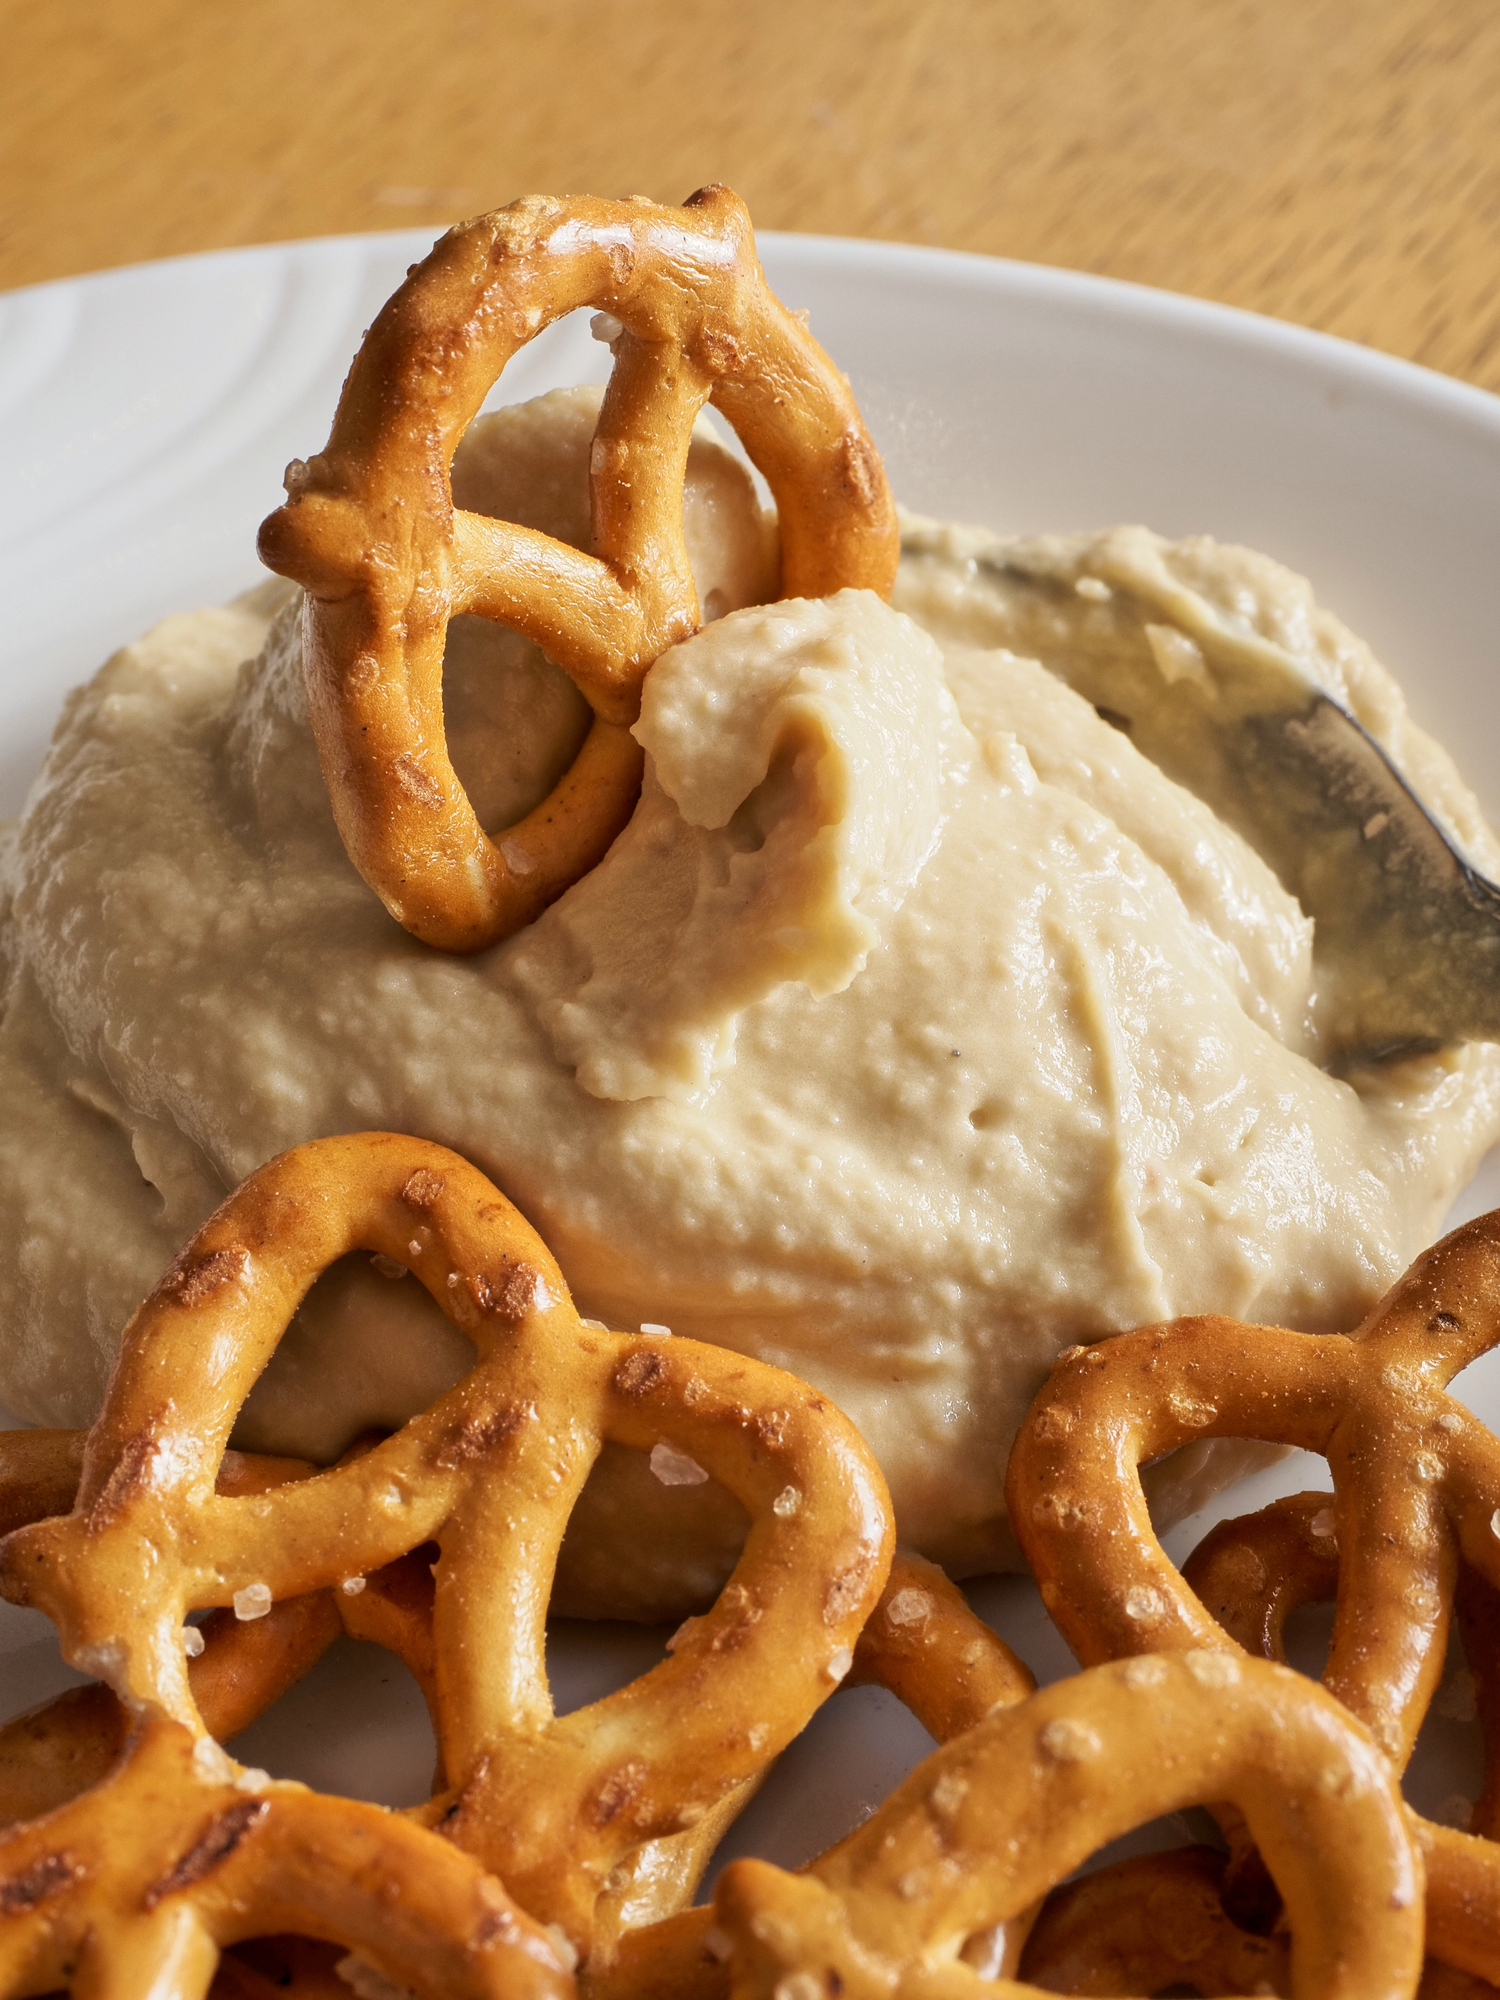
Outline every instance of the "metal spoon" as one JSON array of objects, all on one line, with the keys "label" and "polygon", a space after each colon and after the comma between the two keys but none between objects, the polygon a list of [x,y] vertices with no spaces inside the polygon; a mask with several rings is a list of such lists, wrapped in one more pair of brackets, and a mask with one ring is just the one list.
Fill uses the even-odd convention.
[{"label": "metal spoon", "polygon": [[[1089,544],[1085,568],[1138,620],[1146,658],[1152,614],[1192,641],[1207,671],[1169,677],[1161,667],[1104,685],[1100,667],[1064,644],[1048,648],[1045,662],[1129,733],[1136,746],[1249,840],[1314,922],[1314,962],[1341,1063],[1389,1060],[1459,1040],[1500,1040],[1500,888],[1471,865],[1369,732],[1283,649],[1181,585],[1166,569],[1156,538],[1128,529]],[[975,556],[977,566],[1005,588],[1065,592],[1076,609],[1079,566],[1058,564],[1056,541],[1000,544]],[[913,554],[932,546],[919,529],[909,538]]]}]

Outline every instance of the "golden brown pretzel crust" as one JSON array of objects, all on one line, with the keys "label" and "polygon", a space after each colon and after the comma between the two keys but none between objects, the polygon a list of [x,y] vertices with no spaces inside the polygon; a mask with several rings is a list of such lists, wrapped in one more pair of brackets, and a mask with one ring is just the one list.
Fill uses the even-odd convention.
[{"label": "golden brown pretzel crust", "polygon": [[[1060,1359],[1017,1436],[1006,1484],[1011,1520],[1052,1616],[1085,1663],[1166,1648],[1232,1648],[1234,1643],[1170,1562],[1152,1530],[1137,1472],[1140,1463],[1191,1439],[1228,1435],[1295,1444],[1327,1458],[1336,1490],[1331,1505],[1339,1556],[1335,1627],[1323,1683],[1372,1731],[1398,1769],[1404,1767],[1443,1666],[1460,1558],[1491,1585],[1500,1584],[1500,1442],[1445,1388],[1454,1375],[1500,1340],[1500,1212],[1471,1222],[1423,1255],[1351,1336],[1312,1336],[1217,1318],[1191,1318],[1138,1329]],[[1444,1960],[1487,1979],[1500,1980],[1500,1846],[1411,1816],[1428,1874],[1429,1949]]]},{"label": "golden brown pretzel crust", "polygon": [[1056,1993],[1097,1996],[1152,1994],[1189,1988],[1204,1996],[1288,1992],[1287,1938],[1252,1935],[1231,1922],[1220,1899],[1225,1858],[1205,1846],[1130,1858],[1058,1888],[1049,1895],[1020,1957],[1020,1980]]},{"label": "golden brown pretzel crust", "polygon": [[[193,1697],[209,1731],[220,1740],[236,1735],[312,1667],[343,1630],[334,1599],[319,1591],[274,1604],[264,1617],[244,1622],[229,1611],[214,1612],[201,1626],[204,1650],[186,1666]],[[105,1777],[126,1746],[129,1718],[109,1688],[95,1684],[69,1691],[0,1725],[0,1829],[56,1808]],[[0,1433],[0,1483],[7,1529],[70,1510],[75,1496],[87,1433],[37,1430]],[[255,1494],[315,1472],[310,1462],[227,1452],[221,1465],[216,1489],[223,1494]]]},{"label": "golden brown pretzel crust", "polygon": [[[949,1741],[982,1721],[988,1714],[1026,1699],[1036,1689],[1033,1675],[1010,1647],[972,1611],[962,1593],[938,1566],[908,1552],[898,1552],[882,1595],[860,1637],[848,1683],[882,1685],[895,1694],[939,1741]],[[728,2000],[731,1976],[729,1965],[709,1948],[713,1906],[700,1906],[623,1933],[610,1954],[583,1967],[582,1988],[589,2000]],[[1028,1910],[1006,1928],[1006,1938],[986,1940],[1008,1966],[1018,1954],[1032,1915]],[[698,1858],[698,1873],[712,1856],[707,1848]]]},{"label": "golden brown pretzel crust", "polygon": [[[968,1936],[1020,1912],[1101,1845],[1158,1814],[1227,1797],[1245,1813],[1287,1899],[1298,1994],[1394,2000],[1415,1990],[1422,1958],[1421,1885],[1395,1780],[1370,1735],[1314,1683],[1269,1663],[1195,1651],[1092,1668],[1003,1711],[930,1756],[864,1825],[797,1877],[760,1862],[735,1862],[720,1876],[714,1912],[732,1951],[732,2000],[785,2000],[824,1991],[852,2000],[948,2000],[1028,1991],[1006,1980],[993,1985],[951,1957]],[[804,1985],[781,1985],[802,1972]]]},{"label": "golden brown pretzel crust", "polygon": [[[279,1599],[333,1586],[437,1542],[433,1674],[448,1790],[417,1816],[484,1860],[540,1922],[560,1922],[585,1952],[606,1879],[640,1845],[691,1825],[786,1745],[839,1681],[890,1564],[891,1526],[883,1480],[853,1427],[807,1385],[755,1361],[687,1340],[585,1329],[546,1246],[482,1174],[445,1149],[388,1134],[315,1141],[260,1168],[204,1226],[127,1328],[101,1418],[91,1433],[74,1513],[17,1530],[0,1545],[0,1589],[51,1614],[73,1663],[100,1674],[134,1710],[180,1724],[190,1745],[206,1733],[185,1671],[182,1619],[258,1583]],[[627,1688],[561,1719],[553,1716],[545,1669],[545,1611],[567,1516],[605,1438],[648,1452],[663,1441],[690,1453],[738,1497],[753,1519],[745,1551],[727,1587],[667,1660]],[[362,1457],[261,1496],[215,1495],[217,1465],[239,1407],[305,1292],[328,1263],[358,1247],[405,1262],[479,1351],[477,1366],[453,1391]]]},{"label": "golden brown pretzel crust", "polygon": [[[681,501],[691,426],[708,400],[730,421],[774,493],[780,521],[783,596],[824,596],[849,585],[889,593],[898,554],[895,514],[883,470],[843,376],[765,283],[745,206],[726,187],[706,187],[678,209],[645,201],[530,198],[450,230],[380,312],[350,370],[326,450],[288,469],[288,502],[261,527],[262,560],[308,589],[303,653],[313,727],[336,818],[351,859],[399,922],[430,944],[464,952],[495,943],[529,921],[602,855],[633,809],[642,757],[629,733],[646,668],[698,625],[698,603],[682,537]],[[591,303],[623,323],[590,457],[595,554],[587,555],[536,531],[453,509],[449,472],[454,449],[508,360],[546,324]],[[578,684],[597,716],[576,762],[552,795],[496,845],[481,828],[448,759],[442,717],[442,654],[449,617],[475,611],[527,635]]]}]

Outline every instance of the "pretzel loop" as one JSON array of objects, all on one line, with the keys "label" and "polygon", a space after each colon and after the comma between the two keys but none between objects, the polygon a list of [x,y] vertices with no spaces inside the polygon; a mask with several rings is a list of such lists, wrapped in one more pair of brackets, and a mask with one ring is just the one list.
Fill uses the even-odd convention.
[{"label": "pretzel loop", "polygon": [[[611,1869],[645,1842],[692,1825],[786,1745],[841,1678],[890,1565],[891,1531],[885,1485],[857,1433],[820,1395],[774,1368],[692,1341],[585,1329],[547,1248],[491,1183],[456,1155],[416,1140],[369,1133],[311,1143],[264,1166],[207,1223],[127,1329],[103,1414],[90,1437],[74,1514],[16,1530],[0,1547],[0,1590],[50,1613],[72,1662],[105,1678],[130,1706],[205,1734],[185,1668],[180,1628],[187,1612],[259,1587],[280,1600],[362,1575],[436,1539],[434,1667],[441,1754],[452,1789],[421,1814],[504,1876],[524,1906],[588,1948],[595,1906]],[[646,1676],[587,1708],[555,1719],[545,1673],[545,1616],[559,1545],[573,1504],[604,1441],[687,1452],[738,1496],[753,1519],[745,1551],[717,1603]],[[214,1493],[214,1478],[235,1414],[304,1293],[326,1264],[358,1247],[404,1261],[479,1352],[476,1368],[442,1399],[375,1448],[315,1477],[244,1499]]]},{"label": "pretzel loop", "polygon": [[[769,483],[780,514],[783,595],[822,596],[849,585],[889,593],[898,554],[894,511],[882,469],[843,376],[764,282],[746,209],[727,188],[707,187],[678,210],[646,202],[532,198],[450,230],[377,316],[350,371],[325,451],[288,471],[288,502],[261,527],[262,560],[306,586],[304,659],[313,729],[338,825],[352,861],[401,924],[432,945],[467,952],[496,943],[532,919],[603,854],[634,808],[642,757],[627,728],[638,712],[642,676],[662,651],[698,628],[698,602],[682,536],[681,499],[693,422],[707,400],[720,407]],[[534,531],[453,508],[449,470],[455,447],[509,358],[547,324],[588,303],[623,323],[591,455],[594,555]],[[597,716],[578,760],[551,796],[495,844],[480,825],[448,759],[442,720],[442,654],[450,616],[471,610],[523,632],[575,680]]]},{"label": "pretzel loop", "polygon": [[[1090,1662],[1170,1648],[1239,1649],[1160,1548],[1137,1475],[1140,1464],[1194,1438],[1230,1436],[1296,1444],[1326,1457],[1335,1483],[1329,1525],[1338,1549],[1337,1611],[1323,1684],[1370,1729],[1398,1770],[1405,1766],[1443,1668],[1460,1559],[1489,1584],[1500,1588],[1500,1443],[1445,1387],[1461,1369],[1500,1340],[1500,1216],[1500,1211],[1467,1224],[1423,1255],[1351,1335],[1312,1336],[1214,1318],[1190,1318],[1135,1330],[1061,1358],[1018,1433],[1006,1482],[1011,1520],[1049,1610],[1080,1659]],[[1428,1863],[1430,1950],[1484,1979],[1500,1980],[1500,1845],[1413,1819]]]},{"label": "pretzel loop", "polygon": [[759,1862],[735,1862],[719,1880],[715,1920],[732,1944],[732,2000],[773,2000],[804,1988],[863,2000],[897,1994],[908,2000],[1033,1994],[1037,1988],[982,1978],[955,1957],[968,1936],[1021,1911],[1103,1843],[1162,1813],[1213,1798],[1230,1798],[1245,1811],[1283,1889],[1291,1919],[1296,1991],[1325,2000],[1397,2000],[1415,1990],[1422,1959],[1421,1873],[1406,1835],[1399,1791],[1369,1734],[1316,1685],[1275,1665],[1193,1652],[1091,1669],[1028,1698],[931,1755],[867,1822],[797,1878]]},{"label": "pretzel loop", "polygon": [[206,1994],[221,1948],[246,1937],[289,1930],[353,1947],[390,1978],[437,2000],[562,2000],[573,1988],[552,1944],[472,1858],[399,1817],[360,1802],[322,1797],[291,1783],[251,1782],[209,1742],[159,1717],[140,1726],[115,1773],[80,1798],[0,1839],[0,1988],[15,2000],[59,1990],[143,2000],[165,1993],[187,2000]]}]

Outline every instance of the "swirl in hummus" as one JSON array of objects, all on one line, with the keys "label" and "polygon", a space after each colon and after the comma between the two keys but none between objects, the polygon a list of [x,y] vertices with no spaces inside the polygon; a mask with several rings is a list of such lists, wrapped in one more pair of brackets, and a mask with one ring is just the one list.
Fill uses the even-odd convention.
[{"label": "swirl in hummus", "polygon": [[[1443,753],[1416,731],[1389,676],[1297,579],[1263,557],[1200,540],[1169,546],[1140,530],[1010,545],[1025,562],[995,562],[993,538],[927,524],[913,535],[891,607],[867,593],[772,604],[775,534],[739,464],[704,435],[694,444],[685,521],[708,626],[651,669],[637,732],[649,755],[641,806],[606,860],[517,938],[469,960],[438,955],[397,929],[345,859],[319,774],[300,681],[297,593],[273,582],[224,609],[166,620],[72,696],[3,864],[5,1008],[0,1037],[0,1399],[25,1419],[75,1425],[91,1419],[120,1327],[176,1249],[235,1181],[273,1153],[323,1132],[393,1127],[454,1146],[495,1178],[549,1240],[585,1312],[623,1328],[649,1321],[773,1360],[826,1389],[868,1437],[890,1481],[903,1540],[963,1575],[1013,1560],[1001,1489],[1011,1433],[1059,1349],[1139,1322],[1208,1309],[1315,1331],[1349,1325],[1408,1264],[1500,1128],[1500,1050],[1477,1044],[1343,1077],[1326,1071],[1308,920],[1253,850],[1074,688],[1203,669],[1151,591],[1163,574],[1278,643],[1357,714],[1491,875],[1500,851]],[[252,1400],[238,1441],[328,1457],[369,1423],[395,1424],[463,1372],[465,1349],[412,1281],[359,1259],[321,1280]],[[717,1585],[740,1527],[727,1496],[662,1487],[631,1453],[601,1463],[575,1523],[559,1589],[564,1607],[640,1615],[680,1610]],[[444,690],[453,760],[487,827],[506,826],[547,792],[587,726],[582,699],[529,646],[473,619],[455,622]],[[594,392],[567,391],[479,421],[454,462],[459,502],[584,542]],[[1162,1505],[1181,1514],[1246,1460],[1208,1445],[1157,1469]]]}]

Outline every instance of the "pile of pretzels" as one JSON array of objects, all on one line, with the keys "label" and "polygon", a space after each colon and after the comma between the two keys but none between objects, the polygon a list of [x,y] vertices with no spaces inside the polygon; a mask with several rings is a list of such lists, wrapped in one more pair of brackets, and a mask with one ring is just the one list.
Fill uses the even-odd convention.
[{"label": "pile of pretzels", "polygon": [[[815,1390],[765,1363],[663,1332],[612,1333],[580,1318],[547,1247],[499,1191],[459,1155],[406,1136],[372,1133],[314,1141],[260,1168],[209,1220],[131,1321],[95,1428],[0,1436],[0,1591],[51,1616],[69,1660],[97,1680],[0,1729],[0,1993],[294,1996],[407,1989],[423,1996],[597,1996],[597,2000],[968,1994],[1016,1981],[1064,1992],[1279,1992],[1399,1999],[1419,1985],[1499,1982],[1500,1445],[1445,1389],[1453,1373],[1500,1338],[1500,1215],[1468,1225],[1428,1253],[1352,1335],[1318,1337],[1206,1318],[1138,1329],[1061,1358],[1015,1442],[1008,1487],[1015,1532],[1084,1671],[1044,1690],[936,1567],[895,1553],[888,1494],[859,1433]],[[686,1458],[740,1499],[752,1523],[733,1576],[648,1674],[558,1719],[545,1672],[545,1613],[566,1521],[604,1441]],[[225,1448],[240,1406],[310,1284],[334,1259],[357,1250],[405,1263],[476,1350],[470,1375],[393,1435],[360,1440],[335,1467],[244,1456]],[[242,1766],[222,1747],[345,1633],[391,1648],[427,1694],[438,1754],[431,1801],[405,1814],[322,1794]],[[711,1905],[689,1907],[714,1845],[779,1754],[841,1685],[888,1686],[942,1744],[859,1829],[797,1874],[745,1859],[723,1870]],[[1187,1437],[1263,1437],[1323,1452],[1335,1485],[1216,1530],[1179,1574],[1152,1533],[1137,1467]],[[1441,1670],[1457,1605],[1492,1756],[1470,1832],[1428,1824],[1403,1803],[1398,1780]],[[1058,1884],[1112,1838],[1194,1804],[1212,1807],[1225,1838]],[[1324,1686],[1278,1661],[1288,1610],[1330,1595],[1338,1607]]]},{"label": "pile of pretzels", "polygon": [[[1044,1690],[938,1568],[897,1551],[885,1481],[856,1430],[819,1392],[772,1366],[656,1329],[617,1333],[580,1317],[548,1248],[502,1193],[463,1158],[421,1138],[369,1132],[312,1141],[260,1167],[204,1225],[131,1320],[93,1430],[0,1434],[0,1593],[46,1612],[88,1684],[0,1728],[0,2000],[67,1990],[83,2000],[317,2000],[414,1992],[427,2000],[938,2000],[1031,1987],[1074,1993],[1287,1993],[1304,2000],[1480,1999],[1500,1971],[1500,1449],[1446,1386],[1500,1338],[1500,1215],[1468,1225],[1428,1253],[1352,1334],[1318,1338],[1211,1317],[1142,1328],[1062,1356],[1014,1443],[1007,1496],[1016,1537],[1084,1671]],[[451,232],[378,317],[349,377],[327,451],[293,470],[262,551],[306,586],[305,651],[313,729],[349,856],[398,919],[434,950],[485,949],[531,920],[601,855],[632,810],[641,764],[628,728],[647,666],[699,620],[675,507],[693,418],[710,398],[731,420],[778,501],[785,593],[890,587],[896,535],[885,477],[841,375],[766,288],[742,205],[712,188],[678,211],[643,202],[526,202]],[[605,1442],[687,1461],[742,1502],[751,1526],[729,1581],[639,1680],[562,1718],[553,1713],[544,1624],[567,1519]],[[229,1450],[238,1411],[318,1274],[356,1251],[408,1268],[476,1351],[470,1374],[423,1413],[325,1467]],[[452,508],[451,451],[511,351],[580,302],[611,314],[615,366],[593,447],[594,553]],[[545,803],[497,842],[476,821],[442,746],[441,667],[447,619],[476,609],[530,634],[579,681],[597,716],[575,766]],[[223,1747],[344,1634],[390,1648],[426,1694],[438,1756],[431,1798],[405,1813],[326,1795],[242,1765]],[[843,1685],[890,1688],[941,1746],[851,1835],[798,1872],[740,1859],[693,1905],[715,1845],[778,1756]],[[1325,1455],[1334,1485],[1216,1531],[1179,1573],[1151,1529],[1137,1469],[1177,1445],[1219,1435],[1287,1442]],[[1403,1802],[1399,1779],[1440,1676],[1457,1608],[1491,1760],[1467,1832],[1426,1822]],[[1192,1805],[1211,1809],[1223,1839],[1065,1879],[1111,1839]],[[1321,1686],[1283,1662],[1287,1613],[1331,1596],[1335,1638]]]}]

